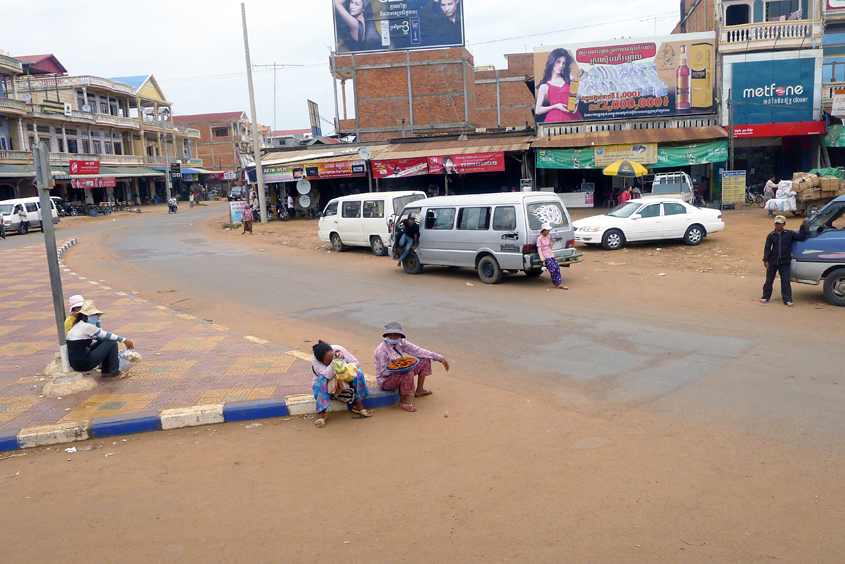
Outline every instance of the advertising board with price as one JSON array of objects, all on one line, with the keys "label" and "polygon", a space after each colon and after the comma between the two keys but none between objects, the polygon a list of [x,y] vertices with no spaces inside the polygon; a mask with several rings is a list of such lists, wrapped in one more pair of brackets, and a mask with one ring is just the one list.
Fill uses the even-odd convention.
[{"label": "advertising board with price", "polygon": [[538,123],[552,124],[570,122],[620,119],[659,118],[681,115],[705,114],[714,112],[714,72],[715,32],[706,32],[633,40],[575,45],[543,46],[535,48],[534,63],[536,81],[536,118]]}]

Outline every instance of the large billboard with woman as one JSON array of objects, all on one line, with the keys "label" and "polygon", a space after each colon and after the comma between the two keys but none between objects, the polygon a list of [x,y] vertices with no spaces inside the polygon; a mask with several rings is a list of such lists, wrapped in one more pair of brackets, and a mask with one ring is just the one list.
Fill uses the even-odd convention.
[{"label": "large billboard with woman", "polygon": [[372,51],[401,50],[435,47],[460,46],[464,44],[463,15],[463,0],[332,0],[335,25],[336,53],[352,53]]},{"label": "large billboard with woman", "polygon": [[535,121],[546,124],[587,121],[652,118],[714,113],[715,32],[640,39],[631,39],[599,43],[536,47],[534,59],[536,92]]}]

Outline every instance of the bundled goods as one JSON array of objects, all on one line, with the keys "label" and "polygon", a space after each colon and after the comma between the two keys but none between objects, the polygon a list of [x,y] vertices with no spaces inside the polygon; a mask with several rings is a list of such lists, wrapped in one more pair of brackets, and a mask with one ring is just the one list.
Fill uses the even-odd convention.
[{"label": "bundled goods", "polygon": [[814,187],[819,188],[821,187],[821,180],[818,176],[812,175],[810,177],[813,185]]},{"label": "bundled goods", "polygon": [[344,382],[351,382],[357,374],[357,369],[354,365],[346,363],[344,359],[336,358],[332,361],[331,366],[336,375],[337,379]]},{"label": "bundled goods", "polygon": [[798,192],[798,200],[803,202],[806,201],[818,200],[822,197],[820,189],[816,188],[811,189]]},{"label": "bundled goods", "polygon": [[821,191],[827,198],[827,194],[832,194],[839,190],[840,186],[840,179],[836,178],[822,177],[824,178],[820,178],[820,185]]},{"label": "bundled goods", "polygon": [[816,188],[813,179],[816,179],[818,182],[818,178],[813,175],[808,175],[805,173],[796,173],[796,175],[800,174],[805,175],[798,179],[793,181],[793,188],[796,192],[800,193],[806,191],[810,191]]},{"label": "bundled goods", "polygon": [[119,353],[120,358],[127,361],[131,363],[136,363],[142,360],[142,356],[133,349],[125,349]]},{"label": "bundled goods", "polygon": [[391,362],[387,364],[386,368],[389,370],[405,370],[415,365],[417,361],[415,358],[407,357],[402,357]]},{"label": "bundled goods", "polygon": [[793,175],[793,180],[792,178],[793,183],[795,183],[804,178],[805,178],[809,176],[812,176],[807,173],[803,172],[795,172]]}]

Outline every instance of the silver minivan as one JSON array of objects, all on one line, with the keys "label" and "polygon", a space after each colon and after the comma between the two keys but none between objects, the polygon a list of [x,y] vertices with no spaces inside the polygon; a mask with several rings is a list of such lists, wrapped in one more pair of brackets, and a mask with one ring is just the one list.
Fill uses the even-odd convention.
[{"label": "silver minivan", "polygon": [[[566,267],[582,260],[582,255],[577,253],[574,247],[574,232],[567,209],[559,197],[554,193],[532,192],[512,192],[487,194],[437,197],[411,203],[391,222],[394,226],[414,212],[420,223],[419,245],[403,262],[404,270],[410,274],[419,274],[425,265],[438,265],[476,268],[483,283],[495,284],[500,282],[505,271],[522,271],[530,277],[539,276],[542,272],[542,265],[535,245],[543,223],[551,223],[554,242],[552,249],[559,265]],[[400,252],[397,241],[393,241],[393,257],[398,260]]]}]

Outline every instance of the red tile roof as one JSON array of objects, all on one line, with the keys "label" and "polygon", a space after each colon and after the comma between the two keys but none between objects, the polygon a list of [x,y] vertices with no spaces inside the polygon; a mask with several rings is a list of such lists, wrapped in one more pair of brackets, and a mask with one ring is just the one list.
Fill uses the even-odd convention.
[{"label": "red tile roof", "polygon": [[280,130],[271,132],[271,136],[286,136],[295,135],[310,134],[312,129],[293,129],[291,130]]},{"label": "red tile roof", "polygon": [[228,122],[238,120],[242,118],[246,119],[246,114],[242,111],[240,112],[234,112],[212,113],[205,114],[183,115],[173,116],[172,120],[176,123],[182,123],[189,124],[194,123],[213,122],[217,121],[224,122]]},{"label": "red tile roof", "polygon": [[40,70],[49,73],[66,74],[67,70],[58,60],[53,54],[42,54],[40,55],[34,55],[16,56],[15,58],[22,62],[30,64],[35,70]]}]

